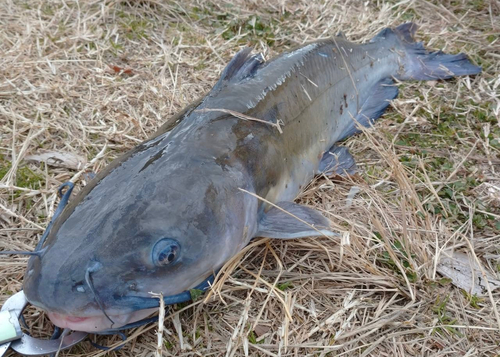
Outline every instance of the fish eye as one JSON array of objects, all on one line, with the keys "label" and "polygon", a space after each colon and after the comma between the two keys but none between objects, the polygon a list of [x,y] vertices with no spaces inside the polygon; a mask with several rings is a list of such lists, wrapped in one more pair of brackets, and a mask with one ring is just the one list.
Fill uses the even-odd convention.
[{"label": "fish eye", "polygon": [[177,240],[169,238],[165,238],[158,241],[154,246],[152,252],[152,260],[155,266],[160,267],[164,267],[169,265],[175,262],[179,256],[180,250],[180,245]]}]

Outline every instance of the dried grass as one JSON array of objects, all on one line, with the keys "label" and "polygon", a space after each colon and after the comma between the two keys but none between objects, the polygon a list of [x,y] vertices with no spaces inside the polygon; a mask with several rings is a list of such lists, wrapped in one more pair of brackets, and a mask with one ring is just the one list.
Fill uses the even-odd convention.
[{"label": "dried grass", "polygon": [[[465,51],[485,69],[483,75],[444,82],[404,83],[391,109],[372,130],[346,141],[361,167],[361,174],[346,179],[319,177],[298,197],[300,202],[315,206],[329,216],[342,236],[288,241],[256,240],[225,267],[206,303],[202,300],[175,308],[165,317],[163,356],[194,356],[458,356],[498,356],[500,352],[500,292],[493,291],[481,298],[465,294],[435,272],[440,254],[447,248],[461,249],[480,261],[482,268],[498,276],[500,269],[500,202],[498,193],[500,164],[500,4],[494,0],[396,1],[242,1],[81,1],[3,0],[0,4],[0,152],[0,226],[0,249],[32,250],[55,207],[57,186],[68,179],[84,185],[87,171],[99,171],[115,157],[151,135],[164,120],[211,88],[230,56],[248,42],[268,58],[291,46],[343,31],[350,40],[366,41],[381,29],[412,19],[422,25],[418,34],[429,46],[451,52]],[[155,324],[130,331],[127,345],[117,352],[99,352],[86,342],[60,354],[66,356],[151,356],[158,350]],[[27,257],[2,257],[0,265],[0,303],[20,289]],[[80,171],[23,162],[23,158],[43,150],[65,152],[86,157],[89,163]],[[27,319],[33,333],[47,337],[51,324],[36,309],[29,309]],[[120,344],[120,338],[100,336],[94,338],[102,345]]]}]

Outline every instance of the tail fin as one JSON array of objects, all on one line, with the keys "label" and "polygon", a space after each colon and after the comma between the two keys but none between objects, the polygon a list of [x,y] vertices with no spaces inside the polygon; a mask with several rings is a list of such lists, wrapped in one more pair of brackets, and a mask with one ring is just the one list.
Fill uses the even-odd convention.
[{"label": "tail fin", "polygon": [[406,23],[399,26],[393,30],[389,29],[385,29],[374,38],[371,42],[375,42],[387,39],[391,37],[396,37],[399,43],[405,48],[406,55],[403,63],[404,67],[396,77],[401,80],[427,80],[448,79],[457,76],[479,74],[482,68],[472,64],[466,55],[462,53],[454,55],[446,54],[440,51],[434,52],[430,52],[426,50],[421,42],[415,42],[413,37],[418,26],[413,23]]}]

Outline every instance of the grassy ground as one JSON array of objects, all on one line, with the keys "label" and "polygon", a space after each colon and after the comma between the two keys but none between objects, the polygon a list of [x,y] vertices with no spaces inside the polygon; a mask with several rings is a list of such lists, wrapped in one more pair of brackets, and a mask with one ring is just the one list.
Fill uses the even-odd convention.
[{"label": "grassy ground", "polygon": [[[497,288],[478,297],[458,288],[437,272],[436,265],[446,248],[465,252],[494,277],[500,277],[500,4],[494,0],[394,1],[297,1],[159,1],[73,1],[7,0],[0,1],[0,249],[32,250],[57,203],[55,192],[59,184],[71,179],[83,186],[86,172],[96,171],[153,133],[165,119],[210,89],[228,60],[241,46],[249,44],[268,58],[289,47],[343,31],[352,41],[365,41],[385,27],[411,20],[422,25],[417,35],[431,48],[467,53],[485,72],[479,76],[448,81],[400,84],[401,94],[374,129],[346,141],[360,165],[360,173],[348,179],[317,178],[297,199],[326,211],[342,239],[309,239],[286,241],[255,240],[235,261],[228,264],[209,301],[177,306],[166,315],[163,354],[181,356],[500,356],[500,292]],[[156,349],[155,325],[129,332],[130,340],[120,352],[100,352],[86,342],[60,354],[66,356],[149,356]],[[21,287],[27,257],[2,257],[0,261],[0,304]],[[26,162],[25,157],[46,150],[78,155],[83,166],[71,169]],[[50,325],[42,313],[32,309],[26,317],[33,333],[47,336]],[[103,346],[119,342],[119,337],[92,337]],[[347,196],[359,190],[351,201]]]}]

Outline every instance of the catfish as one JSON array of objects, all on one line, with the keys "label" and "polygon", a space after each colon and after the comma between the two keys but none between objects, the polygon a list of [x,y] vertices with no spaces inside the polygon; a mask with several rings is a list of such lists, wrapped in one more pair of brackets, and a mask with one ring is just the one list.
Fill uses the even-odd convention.
[{"label": "catfish", "polygon": [[356,167],[353,157],[340,142],[372,124],[386,109],[399,92],[395,81],[420,80],[443,80],[458,76],[479,74],[482,68],[472,64],[464,54],[453,55],[429,51],[413,39],[417,25],[407,22],[394,29],[386,28],[368,43],[355,44],[340,36],[308,43],[268,61],[247,47],[238,52],[223,71],[219,80],[207,94],[167,121],[152,137],[112,162],[77,194],[54,221],[46,240],[38,252],[30,258],[23,286],[28,301],[46,312],[56,326],[79,331],[100,332],[120,327],[142,319],[156,310],[158,301],[149,292],[161,292],[166,298],[183,293],[203,282],[256,237],[291,239],[333,234],[328,220],[317,210],[294,202],[296,195],[319,173],[353,173]]}]

